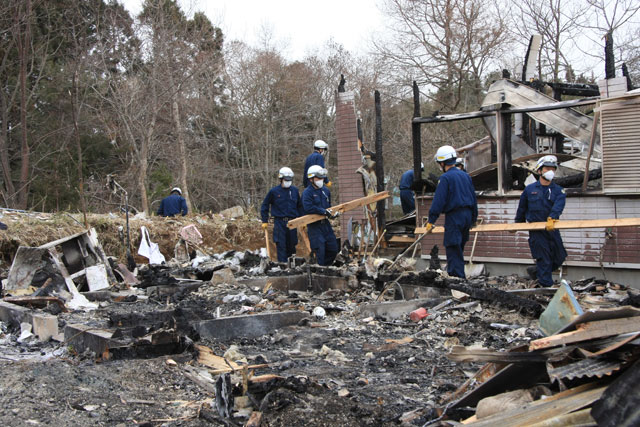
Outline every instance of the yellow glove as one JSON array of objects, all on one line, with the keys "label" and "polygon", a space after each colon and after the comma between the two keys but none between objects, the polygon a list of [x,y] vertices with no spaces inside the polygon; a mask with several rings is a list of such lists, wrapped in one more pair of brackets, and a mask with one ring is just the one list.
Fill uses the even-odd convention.
[{"label": "yellow glove", "polygon": [[547,220],[546,224],[545,229],[550,232],[554,230],[555,228],[555,223],[559,220],[548,217]]},{"label": "yellow glove", "polygon": [[325,184],[327,186],[325,187],[331,188],[332,186],[332,182],[330,181]]},{"label": "yellow glove", "polygon": [[426,228],[426,232],[427,234],[432,232],[433,228],[434,228],[434,224],[431,223],[427,223]]},{"label": "yellow glove", "polygon": [[268,223],[265,222],[261,224],[262,229],[266,230],[268,227]]}]

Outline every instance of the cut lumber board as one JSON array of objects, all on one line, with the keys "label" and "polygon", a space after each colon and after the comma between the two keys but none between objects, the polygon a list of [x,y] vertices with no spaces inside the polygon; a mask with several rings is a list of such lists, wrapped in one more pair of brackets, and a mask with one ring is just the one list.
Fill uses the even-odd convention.
[{"label": "cut lumber board", "polygon": [[446,356],[450,360],[457,362],[481,362],[504,363],[519,363],[546,362],[548,357],[542,353],[538,352],[515,352],[495,351],[488,349],[483,349],[469,348],[462,346],[453,346],[450,351]]},{"label": "cut lumber board", "polygon": [[[593,228],[623,227],[640,226],[640,218],[616,218],[612,219],[580,220],[560,220],[555,223],[555,229],[570,229]],[[531,223],[504,223],[482,224],[470,229],[470,233],[477,232],[517,231],[523,231],[544,230],[546,226],[546,222],[533,222]],[[444,233],[444,227],[438,226],[433,228],[432,233]],[[426,227],[417,227],[414,234],[424,234],[426,231]]]},{"label": "cut lumber board", "polygon": [[393,236],[387,241],[390,243],[411,243],[415,242],[416,238],[415,237],[403,236]]},{"label": "cut lumber board", "polygon": [[209,348],[205,346],[199,345],[195,345],[198,352],[198,362],[208,367],[217,371],[222,370],[226,372],[230,372],[236,370],[242,369],[243,367],[234,362],[217,355]]},{"label": "cut lumber board", "polygon": [[640,332],[640,323],[636,317],[628,318],[614,319],[590,322],[578,325],[576,331],[567,332],[558,334],[532,341],[529,346],[530,351],[583,341],[610,336],[634,332]]},{"label": "cut lumber board", "polygon": [[201,364],[213,369],[209,372],[213,375],[237,371],[241,370],[245,368],[250,370],[253,369],[268,367],[270,364],[241,365],[237,363],[216,355],[210,348],[200,345],[195,345],[198,352],[198,357],[197,361]]},{"label": "cut lumber board", "polygon": [[[389,191],[384,191],[372,195],[353,200],[333,206],[329,208],[331,211],[343,213],[347,211],[353,210],[368,204],[374,203],[389,197]],[[287,227],[290,229],[298,228],[311,223],[326,219],[325,215],[311,214],[296,218],[288,221]]]}]

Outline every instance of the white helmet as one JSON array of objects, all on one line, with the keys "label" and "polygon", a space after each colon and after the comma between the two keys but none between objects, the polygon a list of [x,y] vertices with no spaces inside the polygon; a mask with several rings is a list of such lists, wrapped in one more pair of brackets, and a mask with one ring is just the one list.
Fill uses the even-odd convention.
[{"label": "white helmet", "polygon": [[328,173],[327,169],[321,167],[321,166],[317,165],[313,165],[311,166],[310,166],[307,172],[307,178],[310,179],[314,177],[320,178],[324,178],[327,177],[327,173]]},{"label": "white helmet", "polygon": [[279,179],[283,179],[286,181],[292,181],[294,176],[294,174],[292,170],[288,167],[283,167],[279,170],[278,177]]},{"label": "white helmet", "polygon": [[435,162],[445,162],[445,164],[454,164],[457,156],[455,150],[452,146],[446,145],[439,148],[434,157]]},{"label": "white helmet", "polygon": [[176,192],[180,194],[181,196],[182,194],[182,192],[180,188],[178,187],[174,187],[171,191],[171,193]]},{"label": "white helmet", "polygon": [[314,148],[317,149],[328,149],[328,145],[325,141],[321,140],[316,140],[314,143]]},{"label": "white helmet", "polygon": [[538,160],[535,169],[536,171],[545,166],[558,168],[557,157],[553,155],[545,155]]}]

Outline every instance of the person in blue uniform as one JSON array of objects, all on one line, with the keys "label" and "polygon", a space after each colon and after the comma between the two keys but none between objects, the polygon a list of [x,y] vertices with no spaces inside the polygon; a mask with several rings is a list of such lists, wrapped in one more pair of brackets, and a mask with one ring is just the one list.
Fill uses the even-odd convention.
[{"label": "person in blue uniform", "polygon": [[469,239],[469,230],[477,220],[478,212],[475,190],[470,175],[455,167],[456,159],[456,153],[454,148],[450,146],[442,146],[436,151],[435,160],[440,166],[443,172],[439,180],[429,212],[427,227],[427,233],[431,232],[436,221],[441,213],[445,213],[445,224],[444,243],[447,260],[447,271],[450,276],[465,278],[463,253],[465,244]]},{"label": "person in blue uniform", "polygon": [[297,229],[288,229],[287,224],[289,220],[299,217],[302,211],[302,205],[299,190],[292,183],[294,175],[293,171],[289,167],[284,167],[279,170],[278,178],[280,179],[280,184],[270,189],[265,198],[261,206],[261,210],[262,228],[266,230],[268,226],[269,211],[274,218],[273,239],[276,245],[277,251],[277,258],[279,262],[287,262],[288,258],[295,254],[296,246],[298,241],[297,234]]},{"label": "person in blue uniform", "polygon": [[553,182],[557,165],[557,158],[552,155],[546,155],[537,161],[536,170],[540,176],[539,180],[527,186],[521,195],[515,218],[515,223],[532,222],[548,222],[544,230],[529,230],[529,247],[536,264],[535,275],[540,285],[547,287],[553,285],[552,272],[562,265],[567,255],[559,231],[555,229],[555,225],[563,211],[566,201],[566,192],[562,187]]},{"label": "person in blue uniform", "polygon": [[180,187],[174,187],[171,191],[170,195],[162,200],[157,212],[158,216],[172,217],[180,214],[184,217],[188,212],[188,208],[186,202],[186,200],[182,197],[182,193]]},{"label": "person in blue uniform", "polygon": [[[410,169],[403,173],[400,180],[399,186],[401,203],[403,214],[407,215],[415,210],[415,194],[412,189],[412,185],[414,178],[414,170]],[[421,163],[422,170],[424,170],[424,165],[425,164]]]},{"label": "person in blue uniform", "polygon": [[[308,169],[312,166],[316,165],[322,167],[320,168],[325,168],[325,157],[327,153],[328,149],[328,145],[325,141],[321,140],[316,140],[314,143],[314,151],[306,158],[304,166],[303,175],[303,188],[306,188],[309,184],[309,178],[307,177]],[[332,184],[326,177],[324,181],[325,185],[330,188]]]},{"label": "person in blue uniform", "polygon": [[[317,165],[311,165],[306,173],[309,180],[309,185],[304,189],[302,197],[303,211],[305,215],[312,214],[316,214],[323,215],[330,219],[334,219],[338,217],[339,213],[335,213],[330,210],[331,202],[331,195],[329,189],[324,186],[325,179],[327,176],[327,170]],[[338,243],[332,227],[328,219],[325,219],[308,224],[307,230],[311,248],[316,255],[317,263],[323,266],[327,266],[332,264],[338,252]]]}]

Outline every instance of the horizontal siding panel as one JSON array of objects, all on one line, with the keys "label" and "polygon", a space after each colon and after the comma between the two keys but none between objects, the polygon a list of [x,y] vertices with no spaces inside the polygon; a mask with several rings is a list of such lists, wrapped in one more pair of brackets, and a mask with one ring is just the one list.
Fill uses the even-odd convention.
[{"label": "horizontal siding panel", "polygon": [[[567,261],[600,262],[602,252],[602,260],[605,264],[626,263],[640,263],[640,227],[612,228],[613,237],[606,239],[606,228],[571,230],[561,230],[561,235],[568,253]],[[633,217],[640,217],[640,199],[628,198],[615,199],[607,196],[587,197],[577,197],[569,196],[561,219],[595,219]],[[496,232],[478,234],[475,257],[492,258],[502,258],[522,260],[532,260],[528,244],[528,232]],[[512,223],[518,203],[518,197],[506,199],[479,199],[479,217],[484,219],[483,223]],[[435,243],[440,247],[440,254],[444,256],[445,250],[442,246],[442,236],[427,236],[422,247],[422,254],[427,256]],[[420,217],[426,216],[432,199],[419,196],[417,206]],[[469,256],[474,237],[472,234],[465,248],[465,255]],[[435,225],[444,225],[443,214]]]}]

